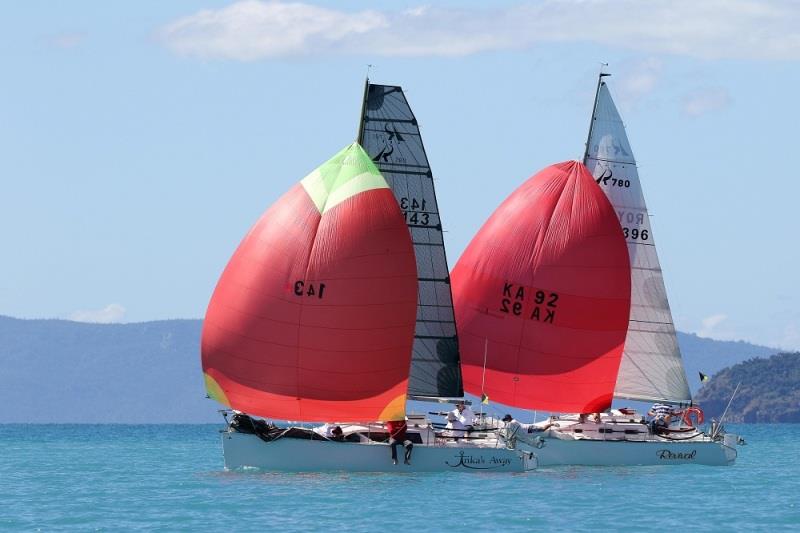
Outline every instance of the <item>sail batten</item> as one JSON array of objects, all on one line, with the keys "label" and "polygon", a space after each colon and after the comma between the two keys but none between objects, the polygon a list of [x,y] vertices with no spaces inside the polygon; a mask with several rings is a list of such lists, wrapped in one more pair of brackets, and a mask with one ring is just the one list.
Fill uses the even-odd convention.
[{"label": "sail batten", "polygon": [[635,160],[620,116],[605,82],[600,79],[597,93],[584,163],[589,169],[617,212],[627,241],[631,263],[632,292],[630,325],[614,396],[620,398],[647,401],[666,401],[676,403],[689,403],[691,399],[655,243]]},{"label": "sail batten", "polygon": [[366,82],[359,134],[359,141],[387,181],[403,213],[414,247],[418,273],[418,288],[417,316],[408,389],[409,395],[421,397],[463,397],[463,390],[459,350],[442,226],[432,175],[416,118],[407,101],[401,87]]}]

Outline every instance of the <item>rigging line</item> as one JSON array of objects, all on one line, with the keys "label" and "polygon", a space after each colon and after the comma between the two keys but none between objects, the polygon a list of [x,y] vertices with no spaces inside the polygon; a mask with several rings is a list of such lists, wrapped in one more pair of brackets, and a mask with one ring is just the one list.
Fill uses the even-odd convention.
[{"label": "rigging line", "polygon": [[723,413],[723,414],[720,419],[720,425],[723,422],[729,408],[742,382],[738,382],[736,387]]}]

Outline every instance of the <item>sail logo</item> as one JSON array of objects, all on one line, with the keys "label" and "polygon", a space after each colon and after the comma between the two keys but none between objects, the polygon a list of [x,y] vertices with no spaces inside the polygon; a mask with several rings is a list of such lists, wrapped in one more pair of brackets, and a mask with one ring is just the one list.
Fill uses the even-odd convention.
[{"label": "sail logo", "polygon": [[[379,153],[372,158],[373,161],[377,163],[384,162],[390,162],[390,156],[395,152],[395,143],[406,141],[393,124],[385,123],[384,128],[384,133],[377,134],[383,143],[383,146]],[[405,163],[405,158],[397,158],[397,163]]]},{"label": "sail logo", "polygon": [[452,468],[462,467],[470,469],[493,469],[505,467],[511,465],[511,459],[507,458],[499,458],[495,456],[491,456],[488,460],[482,455],[477,455],[467,454],[462,450],[455,456],[458,462],[452,465],[450,461],[445,461],[445,463]]},{"label": "sail logo", "polygon": [[602,173],[594,179],[598,184],[610,187],[614,187],[627,188],[631,186],[631,181],[628,179],[623,179],[613,178],[613,172],[610,167],[597,167],[602,169]]},{"label": "sail logo", "polygon": [[[516,316],[523,316],[530,320],[545,323],[553,324],[556,316],[556,308],[559,297],[557,293],[542,290],[504,282],[499,312]],[[529,311],[525,309],[526,300],[532,307]]]},{"label": "sail logo", "polygon": [[694,460],[696,455],[696,450],[692,450],[691,452],[673,452],[667,449],[663,449],[656,452],[660,460]]}]

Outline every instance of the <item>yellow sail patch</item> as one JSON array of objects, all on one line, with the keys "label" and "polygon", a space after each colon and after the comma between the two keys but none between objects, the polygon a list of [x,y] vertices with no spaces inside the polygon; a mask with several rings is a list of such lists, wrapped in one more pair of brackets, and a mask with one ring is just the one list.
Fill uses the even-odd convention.
[{"label": "yellow sail patch", "polygon": [[407,397],[406,393],[403,393],[395,398],[384,408],[379,417],[379,421],[383,421],[404,420],[406,415],[405,408]]},{"label": "yellow sail patch", "polygon": [[224,392],[218,383],[208,373],[204,373],[205,382],[205,386],[209,397],[227,406],[231,406]]}]

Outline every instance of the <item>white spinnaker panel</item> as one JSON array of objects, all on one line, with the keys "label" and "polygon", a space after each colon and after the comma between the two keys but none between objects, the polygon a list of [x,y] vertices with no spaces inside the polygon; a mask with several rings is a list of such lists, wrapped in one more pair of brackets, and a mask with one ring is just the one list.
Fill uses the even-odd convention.
[{"label": "white spinnaker panel", "polygon": [[622,121],[605,83],[600,84],[585,163],[608,197],[618,214],[628,245],[632,269],[631,302],[631,319],[614,395],[618,398],[648,401],[690,402],[691,397],[680,353],[665,286],[636,165]]}]

